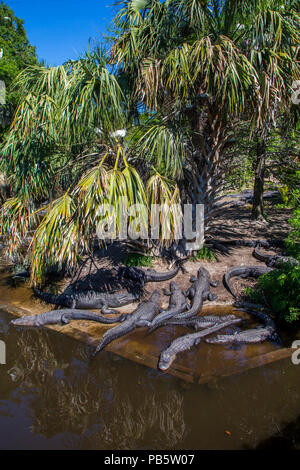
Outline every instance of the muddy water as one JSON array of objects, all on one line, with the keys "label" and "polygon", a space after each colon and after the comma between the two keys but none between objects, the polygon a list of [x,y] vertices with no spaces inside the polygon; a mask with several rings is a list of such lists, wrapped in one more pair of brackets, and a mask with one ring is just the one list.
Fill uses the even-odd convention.
[{"label": "muddy water", "polygon": [[1,311],[0,338],[5,340],[7,348],[7,365],[0,365],[0,449],[33,448],[38,449],[230,449],[253,448],[282,430],[286,424],[295,420],[300,412],[300,366],[293,366],[288,359],[232,377],[205,385],[192,385],[105,352],[95,361],[89,361],[90,349],[82,343],[48,330],[17,330],[9,326],[9,315]]},{"label": "muddy water", "polygon": [[[300,366],[293,366],[289,358],[224,379],[213,380],[206,384],[189,384],[179,379],[104,351],[94,361],[90,360],[91,346],[50,330],[40,329],[17,329],[9,325],[11,316],[4,311],[0,311],[0,339],[6,342],[7,365],[0,365],[0,449],[241,449],[245,448],[289,446],[294,448],[300,446]],[[234,351],[229,348],[219,348],[219,362],[227,360],[238,354],[239,362],[243,361],[244,350]],[[24,294],[24,286],[13,289],[7,285],[8,290],[16,296]]]}]

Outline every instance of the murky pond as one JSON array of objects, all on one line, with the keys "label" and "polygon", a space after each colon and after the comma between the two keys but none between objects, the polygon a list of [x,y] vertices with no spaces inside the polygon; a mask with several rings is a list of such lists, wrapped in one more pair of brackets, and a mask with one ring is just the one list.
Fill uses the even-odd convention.
[{"label": "murky pond", "polygon": [[[179,378],[184,368],[195,366],[196,370],[218,372],[223,364],[233,364],[241,369],[248,360],[261,354],[278,354],[279,346],[267,342],[262,345],[243,347],[238,350],[228,347],[201,345],[196,355],[191,351],[181,355],[173,372],[177,377],[161,373],[154,368],[158,358],[149,356],[151,348],[161,350],[161,341],[169,340],[175,332],[164,331],[149,342],[142,329],[133,336],[122,339],[115,347],[114,352],[134,359],[130,360],[105,350],[95,360],[91,360],[92,343],[86,340],[92,335],[99,339],[101,325],[83,327],[84,337],[78,337],[74,328],[64,327],[64,334],[48,329],[33,329],[17,328],[10,325],[11,316],[3,307],[0,311],[0,341],[4,341],[6,346],[6,365],[0,365],[0,449],[224,449],[265,448],[282,446],[295,448],[300,447],[300,367],[292,365],[291,357],[221,379],[210,378],[209,382],[203,384],[189,383]],[[39,309],[31,298],[31,291],[25,283],[17,284],[11,283],[11,275],[6,268],[0,275],[0,293],[1,305],[8,305],[8,300],[16,305]],[[144,354],[140,362],[146,361],[147,367],[136,363],[138,354]],[[77,338],[82,341],[67,336],[68,332]]]},{"label": "murky pond", "polygon": [[[190,384],[106,352],[93,361],[90,360],[90,348],[82,343],[55,332],[47,330],[17,330],[9,325],[10,315],[0,311],[0,338],[6,342],[7,365],[0,365],[0,449],[204,449],[232,449],[251,448],[261,445],[278,445],[274,435],[285,436],[287,424],[295,421],[300,413],[300,366],[293,366],[289,358],[264,367],[253,369],[240,375],[202,385]],[[300,434],[295,432],[293,446],[300,444]]]}]

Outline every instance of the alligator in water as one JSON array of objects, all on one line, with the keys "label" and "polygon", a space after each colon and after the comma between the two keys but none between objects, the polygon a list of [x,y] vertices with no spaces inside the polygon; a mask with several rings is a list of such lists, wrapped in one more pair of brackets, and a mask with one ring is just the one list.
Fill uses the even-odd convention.
[{"label": "alligator in water", "polygon": [[178,273],[180,269],[183,262],[182,260],[177,261],[177,267],[167,272],[160,273],[155,271],[156,270],[150,269],[144,270],[138,267],[119,267],[118,277],[121,279],[122,278],[130,279],[134,281],[138,281],[142,286],[147,282],[161,282],[169,280],[175,277]]},{"label": "alligator in water", "polygon": [[106,346],[114,340],[132,331],[137,327],[141,327],[146,326],[150,323],[157,314],[161,312],[160,301],[160,290],[155,290],[149,299],[149,300],[141,302],[137,308],[133,313],[128,315],[124,322],[120,325],[118,325],[107,331],[104,335],[101,341],[97,347],[93,355],[94,357],[99,352]]},{"label": "alligator in water", "polygon": [[292,257],[286,256],[274,255],[270,255],[264,254],[259,251],[259,246],[256,246],[253,252],[254,257],[261,261],[265,262],[268,267],[274,267],[272,268],[280,267],[282,264],[287,263],[292,265],[295,266],[299,264],[299,261]]},{"label": "alligator in water", "polygon": [[230,285],[229,282],[231,278],[237,276],[240,278],[246,278],[250,277],[257,278],[264,274],[269,272],[273,270],[272,269],[268,267],[256,266],[239,266],[241,267],[236,267],[232,268],[229,270],[227,272],[224,276],[224,284],[226,288],[231,294],[235,299],[237,297],[236,296],[232,290]]},{"label": "alligator in water", "polygon": [[97,313],[73,309],[62,309],[58,310],[49,311],[45,313],[22,317],[11,321],[12,324],[18,326],[24,326],[37,327],[45,325],[60,324],[68,324],[72,320],[84,320],[93,321],[105,324],[111,324],[124,321],[128,315],[123,314],[116,316],[112,318],[105,317]]},{"label": "alligator in water", "polygon": [[129,304],[138,300],[140,296],[140,293],[131,293],[127,292],[121,293],[90,292],[86,293],[64,294],[56,295],[35,290],[35,295],[47,303],[69,308],[74,309],[76,308],[81,309],[101,309],[102,313],[105,314],[116,313],[110,308],[117,308]]},{"label": "alligator in water", "polygon": [[151,324],[151,328],[150,332],[155,331],[153,330],[162,325],[165,321],[176,316],[184,311],[188,307],[186,299],[186,295],[173,280],[170,284],[170,291],[163,290],[164,294],[170,297],[169,305],[168,309],[164,311],[155,317]]},{"label": "alligator in water", "polygon": [[189,279],[192,285],[186,292],[186,297],[191,298],[191,307],[185,312],[176,315],[176,319],[182,319],[191,318],[197,316],[201,311],[203,305],[203,301],[208,300],[213,301],[218,297],[210,292],[210,286],[216,287],[218,283],[211,281],[209,272],[205,268],[201,267],[198,271],[197,278],[193,276]]},{"label": "alligator in water", "polygon": [[175,359],[177,354],[184,351],[189,349],[194,346],[197,346],[200,342],[202,338],[222,329],[233,324],[239,323],[242,320],[238,318],[236,319],[232,319],[222,323],[217,324],[210,328],[208,328],[199,332],[188,334],[175,339],[166,350],[161,353],[158,364],[158,368],[163,371],[168,369]]}]

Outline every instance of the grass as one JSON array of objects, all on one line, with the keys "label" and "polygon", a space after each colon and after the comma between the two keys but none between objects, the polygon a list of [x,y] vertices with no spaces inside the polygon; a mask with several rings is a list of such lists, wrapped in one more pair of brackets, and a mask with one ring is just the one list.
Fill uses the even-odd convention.
[{"label": "grass", "polygon": [[190,260],[195,262],[196,261],[202,260],[215,261],[216,259],[214,254],[208,247],[204,246],[199,250],[198,250],[194,256],[190,258]]},{"label": "grass", "polygon": [[124,258],[123,263],[127,266],[132,267],[130,266],[148,267],[152,267],[153,265],[153,260],[151,256],[149,256],[138,254],[132,254],[128,255]]}]

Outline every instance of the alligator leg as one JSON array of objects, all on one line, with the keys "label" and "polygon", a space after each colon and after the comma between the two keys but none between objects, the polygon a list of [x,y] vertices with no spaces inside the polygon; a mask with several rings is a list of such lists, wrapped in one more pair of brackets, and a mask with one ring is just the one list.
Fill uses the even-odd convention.
[{"label": "alligator leg", "polygon": [[120,312],[118,312],[118,311],[106,306],[103,306],[101,309],[101,313],[105,315],[110,314],[120,314]]},{"label": "alligator leg", "polygon": [[209,293],[208,296],[208,300],[211,301],[216,300],[217,299],[217,295],[215,294]]},{"label": "alligator leg", "polygon": [[191,287],[184,293],[186,297],[191,299],[192,298],[194,297],[195,293],[195,289],[192,287]]},{"label": "alligator leg", "polygon": [[168,290],[164,288],[162,289],[165,296],[171,296],[172,295],[171,291],[168,291]]},{"label": "alligator leg", "polygon": [[210,286],[213,287],[218,287],[220,283],[220,281],[213,281],[215,282],[211,281],[210,282]]}]

